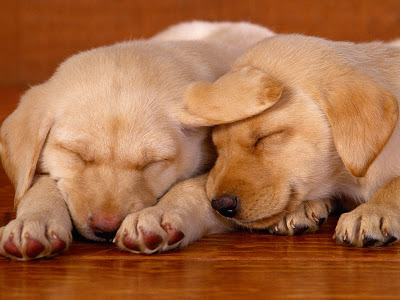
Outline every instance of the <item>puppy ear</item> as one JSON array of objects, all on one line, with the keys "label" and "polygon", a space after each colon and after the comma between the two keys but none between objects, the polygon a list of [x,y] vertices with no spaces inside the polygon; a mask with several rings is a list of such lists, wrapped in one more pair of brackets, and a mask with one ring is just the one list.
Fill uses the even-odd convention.
[{"label": "puppy ear", "polygon": [[275,104],[281,96],[283,86],[262,70],[252,67],[245,67],[238,70],[229,72],[221,77],[213,83],[203,82],[196,82],[191,84],[184,95],[184,112],[180,117],[184,124],[191,126],[211,126],[233,122],[247,118],[258,114]]},{"label": "puppy ear", "polygon": [[364,73],[360,71],[353,70],[335,80],[333,80],[322,93],[324,100],[321,105],[330,123],[336,148],[346,168],[356,177],[361,177],[365,175],[369,167],[382,150],[390,138],[394,130],[398,120],[398,103],[396,97],[388,90]]},{"label": "puppy ear", "polygon": [[49,109],[45,100],[47,96],[40,86],[31,88],[21,99],[21,102],[17,108],[3,123],[0,130],[1,158],[3,166],[15,188],[15,206],[19,202],[31,185],[34,177],[37,163],[44,143],[53,122],[53,115],[51,115]]}]

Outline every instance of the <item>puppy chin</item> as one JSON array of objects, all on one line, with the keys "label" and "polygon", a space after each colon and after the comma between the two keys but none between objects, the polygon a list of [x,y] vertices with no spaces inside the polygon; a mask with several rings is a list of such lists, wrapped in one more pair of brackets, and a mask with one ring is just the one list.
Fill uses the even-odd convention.
[{"label": "puppy chin", "polygon": [[271,215],[258,216],[257,218],[251,220],[249,219],[243,219],[233,218],[233,221],[240,226],[247,229],[264,230],[270,227],[275,225],[285,217],[289,213],[294,211],[299,206],[302,201],[298,198],[293,200],[292,197],[286,202],[287,203],[282,205],[282,209],[280,209],[275,213]]},{"label": "puppy chin", "polygon": [[111,242],[113,238],[111,238],[107,239],[102,237],[96,236],[92,229],[88,226],[83,226],[80,224],[78,224],[74,219],[73,221],[75,230],[78,235],[79,236],[85,240],[88,241],[100,242],[105,243]]},{"label": "puppy chin", "polygon": [[287,213],[286,211],[282,211],[282,212],[272,216],[269,216],[255,220],[250,220],[252,221],[245,220],[233,219],[234,222],[241,227],[248,229],[263,230],[268,228],[274,225],[284,217]]}]

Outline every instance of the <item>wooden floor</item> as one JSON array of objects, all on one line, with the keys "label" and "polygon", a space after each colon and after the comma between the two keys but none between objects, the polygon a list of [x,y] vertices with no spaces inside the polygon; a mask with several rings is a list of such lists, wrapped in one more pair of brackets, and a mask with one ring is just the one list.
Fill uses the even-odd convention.
[{"label": "wooden floor", "polygon": [[[35,299],[87,299],[100,298],[115,299],[129,296],[133,299],[214,299],[257,299],[291,298],[310,299],[343,298],[375,298],[379,299],[400,298],[400,243],[380,249],[358,249],[336,245],[332,238],[337,217],[332,217],[321,229],[319,233],[294,237],[285,237],[246,232],[210,236],[182,250],[163,254],[151,255],[137,255],[121,252],[112,245],[78,242],[74,242],[69,252],[49,260],[26,262],[16,262],[0,257],[0,299]],[[5,225],[13,215],[12,210],[13,189],[2,170],[0,176],[0,226]],[[1,121],[12,111],[22,90],[2,88],[0,92],[0,117]]]}]

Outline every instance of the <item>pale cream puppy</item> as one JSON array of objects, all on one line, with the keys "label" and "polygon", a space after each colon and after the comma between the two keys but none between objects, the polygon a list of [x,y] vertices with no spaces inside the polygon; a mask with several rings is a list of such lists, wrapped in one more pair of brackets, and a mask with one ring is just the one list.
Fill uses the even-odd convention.
[{"label": "pale cream puppy", "polygon": [[[224,226],[208,210],[206,198],[220,214],[242,227],[254,229],[267,229],[278,234],[293,234],[316,231],[340,199],[341,204],[350,211],[340,217],[334,236],[339,243],[357,246],[378,246],[393,243],[400,237],[400,131],[398,123],[400,88],[400,49],[391,44],[377,42],[356,44],[347,42],[334,42],[319,38],[296,35],[276,35],[258,44],[237,60],[232,70],[213,83],[199,82],[191,84],[186,93],[186,119],[191,121],[193,126],[217,126],[213,132],[213,140],[217,148],[218,158],[208,177],[204,176],[176,184],[157,207],[142,210],[141,215],[148,218],[168,210],[164,201],[174,192],[176,220],[180,215],[180,222],[170,222],[171,227],[182,231],[185,235],[199,238],[204,234],[223,230]],[[157,233],[161,232],[157,227],[157,219],[142,229]],[[139,236],[140,251],[150,253]],[[154,251],[167,249],[162,245]],[[185,189],[191,191],[185,196]]]},{"label": "pale cream puppy", "polygon": [[[209,168],[215,157],[207,128],[193,128],[180,117],[183,106],[182,95],[190,83],[197,80],[213,81],[230,69],[234,60],[256,42],[273,34],[269,29],[247,23],[214,23],[195,21],[172,27],[149,40],[132,41],[95,49],[78,54],[66,60],[49,80],[28,90],[22,98],[18,107],[4,122],[0,130],[1,157],[4,168],[16,188],[15,201],[18,217],[0,230],[0,253],[13,259],[26,260],[52,256],[68,248],[72,238],[71,233],[73,226],[87,239],[98,241],[111,241],[124,219],[135,220],[135,213],[144,208],[154,205],[175,182],[200,174]],[[150,248],[158,242],[154,235],[144,232],[139,221],[126,222],[120,230],[125,234],[119,244],[122,249],[137,248],[130,242],[136,238],[136,233],[140,232]],[[183,233],[170,227],[167,219],[163,224],[166,239],[171,243],[184,238]]]}]

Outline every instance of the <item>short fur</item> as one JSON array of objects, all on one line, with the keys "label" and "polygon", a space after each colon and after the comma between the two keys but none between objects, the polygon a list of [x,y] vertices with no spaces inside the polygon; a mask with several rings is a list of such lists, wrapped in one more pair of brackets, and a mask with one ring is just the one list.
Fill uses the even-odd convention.
[{"label": "short fur", "polygon": [[[207,191],[209,199],[234,195],[239,199],[240,205],[233,220],[247,228],[269,228],[280,233],[291,234],[296,233],[296,225],[313,231],[318,227],[308,221],[325,219],[332,206],[331,197],[340,197],[346,207],[358,207],[340,218],[335,236],[339,242],[359,246],[375,246],[390,243],[400,237],[400,200],[392,192],[399,183],[400,168],[398,114],[398,100],[400,96],[400,49],[378,42],[360,44],[333,42],[318,38],[295,35],[282,35],[270,38],[259,44],[239,59],[232,70],[206,89],[198,83],[193,85],[188,92],[188,110],[197,117],[203,116],[205,124],[214,125],[235,122],[219,126],[213,133],[213,139],[218,151],[218,159],[208,178]],[[223,103],[226,114],[218,118],[213,111],[213,121],[209,122],[208,115],[190,103],[203,103],[191,91],[199,89],[212,105]],[[244,70],[249,74],[238,79],[251,85],[250,90],[259,94],[272,88],[283,90],[279,97],[265,95],[263,104],[252,94],[245,92],[238,94],[236,75]],[[310,208],[300,219],[295,215],[304,211],[305,200],[317,206],[322,201],[329,206],[321,216]],[[235,113],[244,106],[254,108],[239,117]],[[240,105],[234,101],[226,106],[221,99],[239,99]],[[256,107],[259,113],[253,113]]]},{"label": "short fur", "polygon": [[[232,70],[213,83],[199,82],[191,84],[186,93],[186,110],[183,117],[197,126],[217,126],[213,132],[213,140],[218,150],[218,158],[208,177],[204,176],[180,183],[172,189],[182,198],[189,199],[191,206],[175,199],[182,206],[172,208],[162,201],[160,206],[142,211],[141,216],[149,220],[154,216],[161,216],[166,211],[180,221],[169,224],[194,239],[211,232],[220,232],[234,227],[233,223],[246,228],[267,229],[276,234],[295,234],[315,231],[337,205],[337,198],[350,211],[340,217],[334,236],[339,243],[361,246],[378,246],[392,243],[400,237],[400,151],[400,131],[398,123],[400,88],[400,50],[395,43],[387,44],[378,42],[357,44],[346,42],[334,42],[319,38],[296,35],[276,35],[258,44],[237,60]],[[207,201],[224,201],[215,208],[220,209],[226,203],[237,203],[234,213],[230,212],[232,218],[219,218],[231,223],[223,223],[213,214]],[[147,253],[169,249],[180,245],[169,246],[162,243],[152,250],[143,246],[138,250]],[[152,222],[146,223],[145,229],[161,235],[156,217]],[[203,191],[206,185],[207,200]],[[185,196],[185,189],[192,193]],[[138,241],[144,240],[140,235]]]},{"label": "short fur", "polygon": [[[1,157],[4,168],[16,188],[15,201],[18,217],[0,230],[0,253],[13,259],[26,260],[55,255],[69,247],[73,225],[87,239],[102,241],[111,240],[119,228],[128,240],[127,230],[137,230],[128,224],[120,228],[121,223],[126,217],[155,204],[175,182],[200,174],[209,168],[215,157],[207,128],[194,128],[181,118],[183,107],[182,96],[188,85],[195,80],[213,81],[226,72],[236,58],[256,42],[273,34],[268,29],[248,23],[213,23],[196,21],[173,26],[149,40],[133,41],[95,49],[78,54],[66,60],[49,80],[28,90],[22,98],[18,107],[4,122],[0,131]],[[121,243],[121,249],[128,249]]]}]

